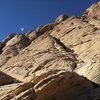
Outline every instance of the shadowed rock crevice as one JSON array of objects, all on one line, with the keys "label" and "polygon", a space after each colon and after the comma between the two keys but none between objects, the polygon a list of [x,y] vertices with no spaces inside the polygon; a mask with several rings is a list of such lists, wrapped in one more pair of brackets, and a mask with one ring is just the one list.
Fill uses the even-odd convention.
[{"label": "shadowed rock crevice", "polygon": [[19,81],[16,79],[0,71],[0,86],[11,84],[16,83],[21,83],[21,81]]},{"label": "shadowed rock crevice", "polygon": [[100,88],[100,84],[98,84],[94,82],[89,80],[95,89],[96,88]]},{"label": "shadowed rock crevice", "polygon": [[68,48],[64,45],[65,44],[61,42],[59,38],[58,40],[56,37],[53,37],[56,42],[61,46],[63,47],[66,52],[75,52],[69,48]]}]

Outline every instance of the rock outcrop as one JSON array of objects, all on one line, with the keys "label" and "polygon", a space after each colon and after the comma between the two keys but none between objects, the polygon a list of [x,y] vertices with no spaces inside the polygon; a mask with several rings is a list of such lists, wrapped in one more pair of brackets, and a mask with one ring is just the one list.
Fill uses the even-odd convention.
[{"label": "rock outcrop", "polygon": [[30,40],[26,37],[25,36],[24,34],[17,34],[13,36],[15,37],[13,37],[12,33],[11,35],[9,35],[6,39],[2,41],[4,46],[3,47],[1,51],[2,51],[1,55],[0,56],[0,67],[6,63],[8,60],[9,62],[9,58],[10,59],[18,54],[19,54],[20,51],[30,44]]},{"label": "rock outcrop", "polygon": [[7,37],[7,38],[0,42],[0,52],[1,52],[3,47],[5,47],[7,42],[15,36],[15,34],[13,33],[11,34]]},{"label": "rock outcrop", "polygon": [[[8,93],[12,93],[10,92],[12,91],[21,86],[22,86],[23,83],[13,83],[11,84],[0,86],[0,100],[3,100],[1,99],[6,97],[4,96],[7,96]],[[8,80],[8,79],[7,78],[7,80]]]},{"label": "rock outcrop", "polygon": [[[51,36],[46,34],[40,36],[32,42],[29,46],[20,52],[17,56],[12,59],[10,59],[7,63],[6,62],[4,66],[2,66],[0,70],[1,70],[6,73],[15,77],[16,78],[17,78],[22,81],[26,82],[31,80],[35,77],[40,75],[50,70],[59,69],[63,69],[69,71],[70,71],[74,70],[76,66],[75,62],[77,61],[74,56],[70,51],[69,53],[69,49],[65,48],[67,49],[65,50],[62,45],[58,44],[56,40]],[[20,70],[21,69],[23,70]]]},{"label": "rock outcrop", "polygon": [[[76,16],[72,16],[68,18],[68,16],[64,14],[59,16],[54,22],[48,24],[43,26],[41,25],[38,27],[36,31],[32,30],[24,34],[13,34],[9,35],[6,39],[0,42],[0,78],[0,85],[2,85],[0,88],[0,100],[100,100],[100,44],[100,38],[99,40],[100,34],[100,24],[99,26],[100,20],[99,22],[100,17],[99,10],[100,6],[100,2],[98,2],[94,4],[83,13],[81,17]],[[17,79],[19,83],[15,83]]]},{"label": "rock outcrop", "polygon": [[50,31],[50,30],[54,29],[54,27],[58,24],[54,23],[52,23],[42,26],[40,26],[37,28],[38,36],[45,33],[46,32]]},{"label": "rock outcrop", "polygon": [[[36,84],[34,87],[36,92],[36,96],[35,100],[76,100],[80,99],[78,100],[83,100],[88,99],[88,94],[90,90],[92,90],[93,87],[91,85],[88,81],[84,80],[84,78],[80,76],[75,73],[71,72],[67,72],[63,70],[57,70],[47,73],[45,74],[47,75],[40,76],[40,78],[38,77]],[[41,77],[43,78],[41,81]],[[77,89],[77,93],[76,91]],[[74,98],[75,97],[77,98]]]},{"label": "rock outcrop", "polygon": [[32,30],[28,32],[24,35],[30,40],[31,43],[34,39],[36,39],[38,35],[36,31],[34,30]]},{"label": "rock outcrop", "polygon": [[100,19],[100,2],[95,2],[92,6],[85,10],[82,15],[83,19],[91,20],[92,19],[96,19],[96,20]]},{"label": "rock outcrop", "polygon": [[100,29],[100,2],[95,2],[92,6],[85,10],[82,15],[82,19],[86,20],[87,21],[91,24],[95,26]]},{"label": "rock outcrop", "polygon": [[69,17],[65,14],[63,14],[59,16],[54,22],[54,23],[58,24],[62,22],[68,18]]},{"label": "rock outcrop", "polygon": [[[12,99],[21,100],[55,100],[53,99],[60,100],[67,100],[65,99],[72,100],[84,100],[89,99],[88,95],[90,95],[90,91],[94,88],[93,87],[89,81],[87,81],[82,77],[75,73],[71,72],[67,72],[63,70],[53,70],[55,71],[51,71],[46,73],[41,76],[36,77],[33,81],[33,83],[27,83],[23,85],[22,85],[16,89],[11,92],[6,95],[8,96],[6,96],[1,100],[8,100],[14,98]],[[76,97],[76,99],[73,98]],[[77,93],[76,91],[77,89]]]},{"label": "rock outcrop", "polygon": [[[100,30],[96,27],[95,26],[90,24],[75,16],[71,17],[64,21],[63,24],[60,24],[55,28],[56,29],[49,34],[52,35],[52,36],[57,38],[60,39],[60,40],[63,44],[69,48],[70,48],[74,51],[74,55],[75,54],[78,61],[77,68],[76,67],[75,72],[79,73],[79,74],[83,75],[89,79],[99,84],[100,84],[100,78],[99,67],[100,69],[99,64],[99,54],[100,48],[99,43],[100,45],[99,37],[100,33],[99,35]],[[95,66],[97,67],[94,67]]]}]

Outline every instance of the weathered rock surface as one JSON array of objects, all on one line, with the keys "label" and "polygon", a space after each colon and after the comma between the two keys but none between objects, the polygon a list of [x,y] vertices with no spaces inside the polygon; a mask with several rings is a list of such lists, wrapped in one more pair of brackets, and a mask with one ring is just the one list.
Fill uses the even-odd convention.
[{"label": "weathered rock surface", "polygon": [[[1,70],[10,75],[22,81],[22,80],[26,82],[29,81],[35,77],[40,75],[48,71],[58,69],[63,69],[68,71],[72,71],[76,66],[75,62],[76,60],[74,56],[71,52],[67,52],[66,53],[67,49],[65,50],[62,45],[58,44],[56,40],[51,36],[49,35],[44,35],[46,34],[42,35],[32,42],[28,47],[23,50],[15,57],[12,58],[14,59],[11,59],[0,68],[0,70]],[[21,69],[23,70],[20,70]]]},{"label": "weathered rock surface", "polygon": [[[51,71],[46,73],[41,76],[35,77],[37,78],[33,80],[33,83],[28,83],[21,86],[16,89],[3,98],[2,100],[5,100],[6,97],[6,100],[7,100],[14,98],[17,100],[55,100],[53,99],[60,100],[67,100],[65,99],[72,100],[84,100],[88,99],[88,94],[89,96],[90,92],[93,88],[93,86],[89,83],[91,82],[87,81],[82,77],[75,73],[71,72],[67,72],[63,70],[54,70],[56,71]],[[77,97],[76,99],[73,97]],[[75,91],[77,90],[78,92]],[[33,84],[35,85],[32,85]]]},{"label": "weathered rock surface", "polygon": [[7,38],[2,41],[4,45],[5,46],[7,42],[15,36],[15,33],[11,33],[13,34],[10,34]]},{"label": "weathered rock surface", "polygon": [[[42,80],[38,81],[34,87],[36,92],[36,99],[34,100],[83,100],[88,99],[88,94],[91,89],[92,91],[92,87],[91,85],[88,81],[84,80],[84,78],[80,76],[75,73],[69,72],[67,72],[63,70],[56,70],[58,71],[54,71],[46,75],[42,76],[39,76],[43,78]],[[77,89],[77,93],[76,91]]]},{"label": "weathered rock surface", "polygon": [[36,39],[38,35],[36,31],[34,30],[32,30],[28,32],[24,35],[29,39],[30,39],[31,43],[34,39]]},{"label": "weathered rock surface", "polygon": [[[22,49],[29,45],[30,42],[28,38],[24,36],[26,35],[20,33],[18,34],[16,34],[16,36],[6,43],[6,49],[8,46],[12,46],[15,45],[18,49]],[[5,49],[5,48],[4,47],[4,49]]]},{"label": "weathered rock surface", "polygon": [[93,5],[84,11],[82,17],[87,20],[96,19],[96,20],[100,19],[100,2],[95,2]]},{"label": "weathered rock surface", "polygon": [[40,35],[53,29],[54,29],[54,27],[58,24],[54,23],[51,23],[43,26],[39,26],[37,29],[38,34]]},{"label": "weathered rock surface", "polygon": [[15,34],[17,35],[12,38],[12,34],[10,35],[3,41],[4,45],[3,49],[2,47],[2,52],[0,56],[0,67],[6,63],[7,61],[18,54],[19,54],[20,51],[30,44],[30,43],[29,39],[24,36],[26,35],[20,34]]},{"label": "weathered rock surface", "polygon": [[7,38],[0,42],[0,54],[1,52],[3,47],[5,47],[7,42],[15,36],[15,34],[13,33],[11,34],[7,37]]},{"label": "weathered rock surface", "polygon": [[100,2],[97,2],[95,3],[90,7],[84,11],[82,15],[82,19],[86,20],[87,21],[91,24],[95,26],[100,29]]},{"label": "weathered rock surface", "polygon": [[99,84],[100,84],[100,77],[99,68],[100,70],[99,63],[99,58],[100,46],[99,47],[100,42],[99,39],[100,35],[99,37],[100,33],[99,35],[100,30],[96,27],[92,25],[89,23],[85,22],[81,19],[75,16],[71,17],[64,21],[62,25],[62,23],[57,26],[54,31],[53,31],[49,34],[52,35],[52,36],[57,38],[60,39],[60,40],[63,44],[69,48],[71,48],[74,52],[75,55],[76,53],[76,58],[77,58],[79,62],[78,65],[77,70],[74,70],[77,72],[82,75],[83,75],[89,79]]},{"label": "weathered rock surface", "polygon": [[1,86],[0,87],[0,100],[6,96],[7,96],[7,93],[11,93],[11,91],[15,90],[17,88],[24,83],[12,83],[12,84]]},{"label": "weathered rock surface", "polygon": [[65,14],[63,14],[61,15],[53,22],[59,24],[60,23],[67,19],[69,17]]},{"label": "weathered rock surface", "polygon": [[[73,16],[68,18],[68,16],[64,14],[60,16],[53,22],[49,24],[43,26],[39,26],[36,31],[33,30],[28,32],[24,35],[25,34],[19,34],[12,36],[8,39],[5,39],[6,42],[0,42],[0,48],[1,52],[0,57],[0,71],[7,73],[7,77],[9,76],[8,75],[22,82],[17,87],[17,84],[11,89],[7,82],[4,88],[4,90],[2,86],[3,92],[1,92],[1,100],[99,100],[100,98],[100,43],[100,38],[99,40],[100,34],[100,24],[99,26],[100,20],[99,22],[100,17],[99,10],[100,6],[100,2],[98,2],[94,4],[83,13],[82,17]],[[5,87],[7,87],[7,91],[5,93]],[[12,84],[10,86],[13,86],[13,82]]]},{"label": "weathered rock surface", "polygon": [[37,32],[41,32],[40,31],[43,26],[44,25],[39,25],[37,29],[36,30]]}]

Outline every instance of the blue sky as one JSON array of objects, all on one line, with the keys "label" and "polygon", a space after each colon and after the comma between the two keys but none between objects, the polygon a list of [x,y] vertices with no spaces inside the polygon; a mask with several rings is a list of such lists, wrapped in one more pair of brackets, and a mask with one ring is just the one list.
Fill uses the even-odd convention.
[{"label": "blue sky", "polygon": [[35,29],[36,31],[36,29],[39,25],[43,25],[47,24],[51,22],[55,19],[60,15],[64,13],[68,15],[69,16],[76,15],[80,16],[82,11],[84,10],[93,4],[95,2],[100,0],[0,0],[0,41],[7,37],[9,34],[13,33],[17,33],[21,32],[20,27],[24,27],[25,28],[23,32],[21,33],[24,33],[30,30]]}]

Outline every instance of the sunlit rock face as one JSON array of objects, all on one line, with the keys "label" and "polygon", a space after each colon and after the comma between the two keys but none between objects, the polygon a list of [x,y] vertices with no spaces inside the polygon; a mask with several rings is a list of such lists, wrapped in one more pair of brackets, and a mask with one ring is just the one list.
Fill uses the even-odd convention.
[{"label": "sunlit rock face", "polygon": [[88,20],[95,19],[97,20],[100,19],[100,2],[97,2],[95,3],[83,12],[82,16],[83,18]]},{"label": "sunlit rock face", "polygon": [[29,31],[24,34],[13,34],[9,35],[6,39],[0,42],[0,79],[3,81],[0,81],[0,100],[99,100],[100,98],[100,42],[100,38],[99,40],[100,34],[100,24],[99,26],[100,20],[100,12],[99,10],[100,2],[98,2],[94,4],[89,8],[82,14],[82,17],[74,16],[68,17],[67,15],[63,14],[61,15],[52,22],[43,26],[41,25],[38,27],[36,31],[34,30]]}]

